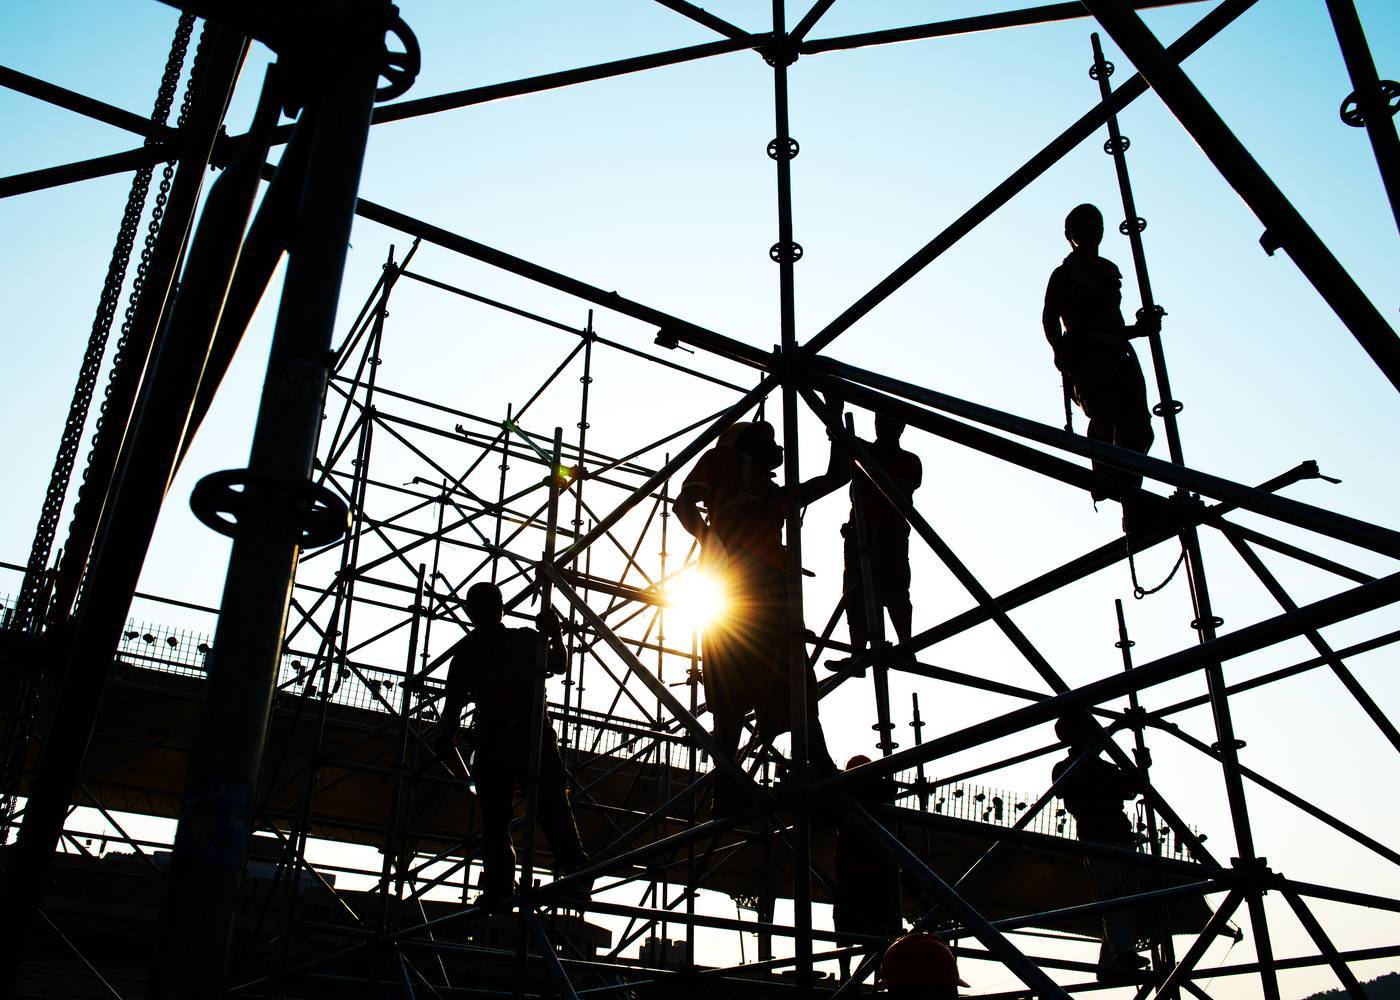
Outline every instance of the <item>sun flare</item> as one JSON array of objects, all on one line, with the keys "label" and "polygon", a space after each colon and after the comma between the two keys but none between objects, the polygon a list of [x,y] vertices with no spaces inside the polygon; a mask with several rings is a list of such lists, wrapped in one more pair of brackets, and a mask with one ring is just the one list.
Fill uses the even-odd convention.
[{"label": "sun flare", "polygon": [[722,582],[715,576],[696,568],[690,568],[679,574],[666,591],[668,618],[677,626],[686,630],[702,630],[719,620],[725,610],[727,602]]}]

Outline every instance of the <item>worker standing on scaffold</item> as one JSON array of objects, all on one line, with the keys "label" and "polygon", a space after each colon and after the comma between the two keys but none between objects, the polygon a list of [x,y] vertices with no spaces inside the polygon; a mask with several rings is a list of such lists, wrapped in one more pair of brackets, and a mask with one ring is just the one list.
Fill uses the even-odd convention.
[{"label": "worker standing on scaffold", "polygon": [[[802,507],[839,488],[850,474],[842,468],[847,459],[833,444],[827,472],[804,483],[779,487],[773,475],[784,459],[772,425],[762,420],[731,426],[692,468],[673,504],[681,525],[701,542],[703,568],[721,581],[727,597],[723,619],[706,627],[703,636],[703,680],[708,706],[714,717],[714,738],[731,757],[737,753],[745,715],[754,711],[759,735],[768,742],[791,729],[791,689],[786,640],[789,631],[788,552],[782,541],[785,491],[793,490]],[[835,773],[817,714],[817,683],[809,666],[807,673],[807,723],[809,760],[814,770]],[[747,803],[733,781],[722,775],[717,780],[713,813],[718,818],[741,811]]]},{"label": "worker standing on scaffold", "polygon": [[[530,628],[507,628],[503,623],[504,605],[501,591],[494,584],[483,582],[469,588],[464,605],[474,630],[462,640],[450,663],[439,743],[440,755],[450,754],[466,700],[477,705],[474,724],[477,749],[473,769],[483,828],[483,888],[474,905],[491,906],[511,896],[516,856],[510,835],[515,789],[527,787],[530,758],[529,736],[536,689],[539,643],[548,642],[547,669],[551,675],[565,672],[565,656],[558,620],[548,607],[536,618],[542,633]],[[565,773],[555,734],[546,712],[541,737],[536,818],[549,843],[558,873],[567,874],[587,862],[565,787]]]},{"label": "worker standing on scaffold", "polygon": [[[1058,738],[1069,746],[1069,756],[1056,763],[1051,774],[1060,787],[1060,797],[1075,820],[1078,839],[1136,851],[1137,837],[1122,805],[1124,801],[1135,797],[1143,790],[1138,775],[1099,756],[1101,729],[1086,712],[1079,711],[1065,715],[1056,722],[1055,731]],[[1149,961],[1138,950],[1128,910],[1118,909],[1103,913],[1103,935],[1098,968],[1099,982],[1132,982]],[[1137,892],[1137,869],[1111,859],[1088,855],[1085,862],[1096,901],[1120,897]],[[1072,765],[1074,770],[1060,781]]]},{"label": "worker standing on scaffold", "polygon": [[[1065,236],[1073,249],[1052,273],[1047,287],[1042,318],[1044,332],[1054,352],[1055,366],[1067,377],[1073,397],[1088,418],[1087,437],[1146,455],[1154,439],[1142,370],[1129,339],[1157,332],[1160,328],[1160,314],[1147,312],[1131,327],[1124,322],[1121,311],[1122,276],[1117,266],[1097,253],[1104,233],[1103,216],[1093,204],[1080,204],[1065,219]],[[1094,501],[1118,497],[1122,501],[1125,532],[1138,528],[1146,513],[1129,494],[1141,486],[1142,477],[1096,461],[1094,467],[1098,481],[1092,492]]]},{"label": "worker standing on scaffold", "polygon": [[[868,621],[857,516],[863,516],[865,523],[866,557],[877,614],[883,614],[886,608],[900,644],[910,640],[912,627],[912,606],[910,598],[909,523],[868,476],[854,471],[851,487],[852,510],[848,522],[841,527],[844,543],[844,568],[843,585],[848,629],[853,655],[858,655],[870,639],[873,624]],[[922,483],[923,471],[919,457],[899,446],[905,423],[879,413],[875,415],[875,442],[863,442],[871,457],[883,468],[906,498],[910,498]]]}]

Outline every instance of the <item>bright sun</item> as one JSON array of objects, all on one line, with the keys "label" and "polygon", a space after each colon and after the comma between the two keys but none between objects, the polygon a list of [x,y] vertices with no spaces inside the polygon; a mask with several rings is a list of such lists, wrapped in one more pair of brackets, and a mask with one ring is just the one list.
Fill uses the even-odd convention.
[{"label": "bright sun", "polygon": [[675,625],[686,630],[702,630],[717,620],[725,610],[726,600],[723,585],[719,579],[696,568],[690,568],[680,573],[666,590],[668,617]]}]

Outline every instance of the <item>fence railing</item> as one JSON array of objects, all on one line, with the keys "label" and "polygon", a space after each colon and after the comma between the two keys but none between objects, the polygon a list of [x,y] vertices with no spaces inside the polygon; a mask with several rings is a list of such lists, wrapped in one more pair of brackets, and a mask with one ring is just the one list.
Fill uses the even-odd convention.
[{"label": "fence railing", "polygon": [[[326,698],[333,704],[374,712],[398,713],[404,674],[359,661],[289,649],[282,657],[277,687],[284,697]],[[556,728],[580,753],[590,756],[635,755],[639,761],[689,769],[690,749],[677,734],[648,731],[642,723],[619,725],[592,711],[551,706]],[[1037,798],[984,785],[963,782],[940,784],[935,778],[921,783],[913,769],[896,774],[897,805],[1009,828]],[[157,673],[196,678],[204,677],[206,659],[212,651],[212,637],[205,633],[130,618],[118,644],[115,670],[135,667]],[[1072,839],[1076,834],[1074,821],[1061,800],[1055,799],[1025,827],[1028,831]],[[1159,838],[1163,855],[1183,856],[1186,846],[1159,823]],[[0,630],[9,629],[16,599],[0,594]],[[1140,804],[1134,822],[1144,851],[1151,851]],[[422,686],[430,699],[441,694],[441,682],[430,680]],[[697,771],[710,771],[709,755],[697,753]],[[424,717],[435,718],[431,708]]]}]

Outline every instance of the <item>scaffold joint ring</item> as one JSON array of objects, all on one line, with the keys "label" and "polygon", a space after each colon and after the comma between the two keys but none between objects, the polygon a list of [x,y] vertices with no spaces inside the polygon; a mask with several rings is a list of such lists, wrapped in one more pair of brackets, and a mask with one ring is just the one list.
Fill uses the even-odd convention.
[{"label": "scaffold joint ring", "polygon": [[206,526],[231,538],[251,529],[294,538],[303,549],[324,546],[343,538],[350,529],[350,512],[344,501],[327,487],[305,480],[290,480],[245,469],[218,471],[202,478],[192,491],[190,502],[192,512]]},{"label": "scaffold joint ring", "polygon": [[799,261],[803,255],[803,247],[798,243],[794,241],[785,244],[780,242],[772,245],[769,252],[770,257],[773,261],[782,263]]},{"label": "scaffold joint ring", "polygon": [[793,138],[788,136],[785,153],[781,148],[778,137],[771,140],[767,147],[767,155],[775,161],[781,158],[792,160],[800,153],[800,144]]},{"label": "scaffold joint ring", "polygon": [[[1353,91],[1343,101],[1338,112],[1342,122],[1351,127],[1362,128],[1367,124],[1367,118],[1357,91]],[[1378,106],[1391,116],[1400,113],[1400,82],[1389,80],[1378,80],[1379,96]]]}]

